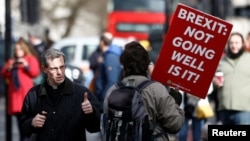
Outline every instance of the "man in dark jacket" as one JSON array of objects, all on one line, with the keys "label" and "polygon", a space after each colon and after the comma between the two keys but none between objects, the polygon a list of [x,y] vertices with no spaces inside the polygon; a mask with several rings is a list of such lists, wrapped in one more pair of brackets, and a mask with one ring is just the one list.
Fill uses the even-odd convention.
[{"label": "man in dark jacket", "polygon": [[41,62],[42,62],[41,66],[42,70],[47,76],[43,83],[32,88],[30,90],[27,95],[23,104],[21,122],[22,130],[26,136],[35,135],[35,141],[86,141],[85,128],[91,133],[100,131],[100,104],[95,96],[85,87],[78,84],[74,83],[68,79],[65,75],[65,55],[60,51],[52,48],[45,51],[42,55]]}]

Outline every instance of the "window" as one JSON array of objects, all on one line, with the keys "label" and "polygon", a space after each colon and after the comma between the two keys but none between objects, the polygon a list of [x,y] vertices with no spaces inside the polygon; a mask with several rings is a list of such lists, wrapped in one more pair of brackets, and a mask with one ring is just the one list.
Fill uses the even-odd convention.
[{"label": "window", "polygon": [[95,45],[84,45],[83,48],[82,52],[83,50],[82,56],[82,60],[88,60],[88,59],[92,53],[96,50],[97,46]]},{"label": "window", "polygon": [[138,24],[122,23],[118,23],[116,29],[118,30],[116,31],[123,32],[148,32],[148,33],[153,30],[163,30],[164,26],[163,24]]},{"label": "window", "polygon": [[113,10],[116,11],[116,10],[123,11],[143,11],[160,12],[164,12],[165,8],[165,0],[113,0]]},{"label": "window", "polygon": [[66,46],[62,47],[61,51],[65,54],[65,58],[67,62],[73,61],[74,59],[76,48],[76,46],[74,45],[70,45],[72,46]]}]

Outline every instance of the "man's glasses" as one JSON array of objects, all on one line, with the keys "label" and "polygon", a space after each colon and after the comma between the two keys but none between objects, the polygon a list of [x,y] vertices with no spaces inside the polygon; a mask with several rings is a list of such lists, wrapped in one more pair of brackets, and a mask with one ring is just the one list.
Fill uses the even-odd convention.
[{"label": "man's glasses", "polygon": [[66,67],[66,65],[65,65],[58,67],[54,67],[50,68],[49,66],[49,68],[50,72],[54,73],[58,71],[59,70],[64,71]]}]

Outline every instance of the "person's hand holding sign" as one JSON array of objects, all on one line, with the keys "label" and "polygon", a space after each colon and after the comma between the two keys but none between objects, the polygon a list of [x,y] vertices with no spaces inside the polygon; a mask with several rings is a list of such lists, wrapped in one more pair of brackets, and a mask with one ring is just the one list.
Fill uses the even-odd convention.
[{"label": "person's hand holding sign", "polygon": [[88,94],[86,91],[84,94],[84,98],[82,104],[81,103],[82,109],[82,110],[85,114],[89,114],[93,113],[93,108],[89,100],[88,99]]},{"label": "person's hand holding sign", "polygon": [[169,93],[175,100],[176,104],[180,105],[182,101],[182,96],[178,89],[174,88],[170,88],[170,92]]}]

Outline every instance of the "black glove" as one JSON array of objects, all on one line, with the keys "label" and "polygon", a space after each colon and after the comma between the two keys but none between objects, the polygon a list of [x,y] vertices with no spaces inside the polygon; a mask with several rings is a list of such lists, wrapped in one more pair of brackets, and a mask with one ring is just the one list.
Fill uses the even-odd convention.
[{"label": "black glove", "polygon": [[181,93],[177,90],[173,88],[170,88],[170,90],[169,94],[174,98],[176,103],[179,105],[180,105],[182,101],[182,97]]}]

